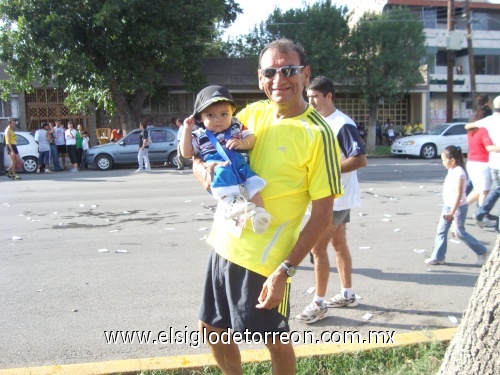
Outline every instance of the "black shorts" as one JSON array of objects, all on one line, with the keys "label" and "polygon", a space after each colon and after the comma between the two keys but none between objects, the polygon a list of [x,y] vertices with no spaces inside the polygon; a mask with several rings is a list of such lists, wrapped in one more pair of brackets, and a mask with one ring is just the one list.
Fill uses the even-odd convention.
[{"label": "black shorts", "polygon": [[[9,153],[11,149],[15,154],[19,154],[19,153],[18,149],[16,145],[10,145]],[[7,147],[9,147],[8,145]]]},{"label": "black shorts", "polygon": [[344,224],[350,222],[350,209],[344,209],[346,210],[334,211],[333,210],[333,215],[332,224],[337,225]]},{"label": "black shorts", "polygon": [[57,147],[57,151],[58,155],[65,155],[67,154],[66,145],[56,145]]},{"label": "black shorts", "polygon": [[220,256],[212,249],[209,259],[199,316],[201,321],[217,328],[225,329],[230,328],[237,332],[258,332],[263,335],[267,333],[271,334],[275,332],[289,332],[289,326],[288,322],[290,311],[289,297],[290,289],[290,283],[287,284],[284,298],[280,305],[273,309],[259,309],[255,307],[258,303],[258,299],[263,285],[267,278],[228,261]]},{"label": "black shorts", "polygon": [[78,162],[77,155],[76,145],[66,145],[67,152],[70,159],[70,161],[72,164],[76,164]]}]

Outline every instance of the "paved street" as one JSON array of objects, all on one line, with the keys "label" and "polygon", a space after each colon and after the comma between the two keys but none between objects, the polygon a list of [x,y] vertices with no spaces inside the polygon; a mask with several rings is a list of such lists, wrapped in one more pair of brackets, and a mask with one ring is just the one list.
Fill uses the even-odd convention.
[{"label": "paved street", "polygon": [[[132,169],[119,169],[106,172],[86,171],[78,174],[22,175],[23,180],[16,182],[0,176],[0,331],[0,368],[48,365],[160,356],[207,353],[208,347],[193,348],[185,344],[107,344],[103,331],[126,330],[151,331],[196,331],[198,306],[209,247],[204,240],[211,225],[212,209],[216,202],[195,181],[189,170],[181,174],[173,169],[155,168],[151,174],[135,174]],[[389,330],[397,333],[455,326],[449,316],[459,318],[466,307],[481,268],[474,266],[477,256],[463,244],[450,241],[447,259],[450,265],[430,267],[423,262],[431,253],[442,200],[440,193],[446,171],[438,160],[381,158],[369,160],[369,166],[360,172],[362,206],[352,211],[348,232],[348,240],[353,258],[353,282],[361,304],[355,308],[330,310],[329,317],[311,326],[292,320],[291,330],[312,332],[358,330],[365,335],[370,330]],[[312,265],[306,257],[292,283],[291,316],[297,315],[313,298],[307,291],[314,285]],[[493,246],[496,235],[492,229],[481,230],[469,219],[465,227],[489,248]],[[330,297],[340,289],[332,250],[331,250]],[[257,345],[244,345],[246,349],[261,348]]]}]

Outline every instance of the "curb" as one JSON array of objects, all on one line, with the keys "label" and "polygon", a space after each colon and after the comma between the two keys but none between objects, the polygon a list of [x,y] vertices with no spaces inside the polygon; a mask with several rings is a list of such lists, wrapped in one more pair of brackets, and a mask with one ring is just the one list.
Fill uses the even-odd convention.
[{"label": "curb", "polygon": [[[185,370],[217,365],[211,354],[200,354],[198,355],[191,355],[110,361],[89,363],[48,366],[21,368],[0,369],[0,375],[94,375],[117,374],[137,374],[149,370],[172,370],[181,369]],[[419,344],[434,341],[450,341],[457,329],[456,327],[429,331],[421,331],[394,335],[394,343],[384,344],[316,344],[298,345],[294,347],[297,358],[364,351],[379,348],[386,348]],[[260,350],[246,350],[241,352],[242,363],[270,361],[269,353],[265,348]]]}]

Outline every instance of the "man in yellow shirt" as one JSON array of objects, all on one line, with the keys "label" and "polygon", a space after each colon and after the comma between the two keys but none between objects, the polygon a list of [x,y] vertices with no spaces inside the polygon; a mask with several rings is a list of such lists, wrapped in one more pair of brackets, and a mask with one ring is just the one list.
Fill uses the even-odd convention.
[{"label": "man in yellow shirt", "polygon": [[413,133],[414,135],[423,134],[424,130],[423,124],[418,121],[414,124],[413,131]]},{"label": "man in yellow shirt", "polygon": [[411,136],[413,133],[413,128],[411,124],[409,123],[404,126],[403,135],[406,136]]},{"label": "man in yellow shirt", "polygon": [[[216,213],[212,230],[208,242],[212,246],[200,313],[200,327],[204,336],[222,338],[229,328],[236,333],[251,332],[253,339],[260,338],[270,351],[274,374],[286,375],[295,373],[295,356],[292,344],[280,335],[288,332],[290,278],[295,274],[297,267],[329,224],[333,207],[333,199],[343,194],[340,175],[340,160],[339,147],[331,128],[315,110],[304,100],[303,93],[309,81],[310,70],[302,47],[286,39],[280,39],[264,47],[259,59],[260,67],[258,71],[259,85],[270,100],[253,103],[241,111],[236,117],[256,135],[257,141],[250,153],[250,167],[268,183],[261,192],[265,208],[272,218],[268,230],[263,234],[255,234],[248,224],[237,236],[229,228],[234,224]],[[241,374],[241,360],[237,337],[229,343],[207,341],[218,364],[224,374]],[[214,163],[204,163],[197,159],[194,170],[198,178],[208,177],[215,167]],[[312,199],[311,215],[304,229],[300,230],[304,213]]]},{"label": "man in yellow shirt", "polygon": [[15,119],[9,119],[7,127],[5,131],[5,137],[4,135],[6,145],[11,161],[11,165],[7,168],[6,172],[6,176],[15,180],[20,180],[21,178],[16,174],[16,170],[17,166],[22,164],[17,147],[16,142],[16,137],[14,129],[16,124]]}]

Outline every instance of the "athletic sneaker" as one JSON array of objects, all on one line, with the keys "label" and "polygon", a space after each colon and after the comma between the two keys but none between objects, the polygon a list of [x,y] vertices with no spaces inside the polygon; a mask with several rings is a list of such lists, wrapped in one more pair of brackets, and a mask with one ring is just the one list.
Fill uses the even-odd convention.
[{"label": "athletic sneaker", "polygon": [[481,228],[488,227],[494,227],[497,225],[496,221],[492,220],[487,217],[484,217],[483,220],[479,221],[480,220],[476,220],[476,224]]},{"label": "athletic sneaker", "polygon": [[481,265],[481,266],[485,264],[488,259],[488,258],[491,253],[491,251],[487,251],[487,252],[481,255],[478,255],[476,263],[476,265]]},{"label": "athletic sneaker", "polygon": [[37,169],[36,172],[36,174],[39,174],[40,173],[40,169]]},{"label": "athletic sneaker", "polygon": [[45,173],[49,173],[49,174],[53,172],[49,169],[47,169],[46,168]]},{"label": "athletic sneaker", "polygon": [[13,175],[11,171],[6,171],[6,175],[8,178],[12,178]]},{"label": "athletic sneaker", "polygon": [[135,173],[139,173],[144,171],[142,170],[144,169],[140,168],[136,170]]},{"label": "athletic sneaker", "polygon": [[315,302],[310,303],[301,314],[297,315],[295,319],[302,321],[308,324],[310,324],[322,319],[327,315],[328,309],[326,306],[321,307]]},{"label": "athletic sneaker", "polygon": [[224,212],[225,219],[232,219],[237,217],[244,213],[248,213],[256,208],[255,204],[249,201],[245,200],[245,198],[241,196],[227,196],[221,200],[221,204],[225,205]]},{"label": "athletic sneaker", "polygon": [[431,258],[427,258],[425,261],[426,264],[431,265],[444,265],[446,263],[445,260],[446,259],[440,260],[436,260]]},{"label": "athletic sneaker", "polygon": [[331,298],[330,300],[326,301],[326,305],[328,308],[347,307],[353,307],[358,306],[358,302],[355,296],[349,299],[346,298],[340,293]]},{"label": "athletic sneaker", "polygon": [[271,215],[267,212],[266,212],[264,208],[260,207],[256,207],[252,213],[253,215],[251,218],[252,226],[254,233],[259,234],[266,232],[270,223],[271,219]]},{"label": "athletic sneaker", "polygon": [[16,175],[12,177],[14,181],[15,180],[19,180],[22,178],[18,175]]}]

